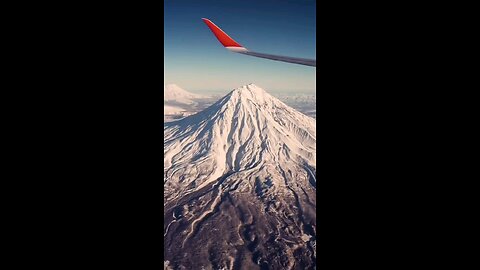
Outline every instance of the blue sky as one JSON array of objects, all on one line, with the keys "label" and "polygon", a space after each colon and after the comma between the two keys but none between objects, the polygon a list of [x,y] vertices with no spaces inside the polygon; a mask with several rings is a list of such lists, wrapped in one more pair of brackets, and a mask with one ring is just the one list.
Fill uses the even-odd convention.
[{"label": "blue sky", "polygon": [[282,92],[297,91],[315,93],[316,68],[312,67],[285,63],[232,53],[224,49],[200,18],[208,18],[221,28],[240,44],[253,51],[304,58],[316,58],[316,3],[312,0],[265,0],[257,1],[247,0],[237,1],[215,0],[198,1],[186,0],[165,0],[164,8],[164,53],[165,83],[174,83],[189,91],[227,91],[249,83],[254,83],[271,92]]}]

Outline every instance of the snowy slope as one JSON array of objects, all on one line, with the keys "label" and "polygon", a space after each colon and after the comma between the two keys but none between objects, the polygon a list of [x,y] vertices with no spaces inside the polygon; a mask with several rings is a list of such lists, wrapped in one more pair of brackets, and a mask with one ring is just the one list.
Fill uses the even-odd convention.
[{"label": "snowy slope", "polygon": [[[164,124],[164,197],[165,217],[164,232],[167,249],[165,257],[178,267],[198,267],[231,268],[234,264],[244,269],[255,269],[267,261],[278,263],[271,269],[289,269],[299,261],[312,268],[315,264],[311,259],[315,256],[316,150],[316,121],[286,105],[256,85],[250,84],[234,90],[205,110],[177,121]],[[212,258],[209,249],[229,250],[223,255]],[[178,259],[177,254],[196,252],[197,256]],[[188,248],[200,245],[206,246],[205,251],[193,251]],[[291,242],[301,255],[295,258]],[[276,236],[272,240],[268,235]]]},{"label": "snowy slope", "polygon": [[[217,179],[227,173],[260,167],[269,163],[275,164],[279,162],[293,162],[299,166],[308,165],[314,167],[316,160],[316,123],[314,119],[292,109],[257,86],[251,84],[234,90],[222,99],[204,111],[172,124],[166,124],[164,130],[164,156],[165,176],[167,180],[176,179],[179,174],[184,178],[191,178],[199,187]],[[186,181],[182,181],[182,185],[187,185]]]}]

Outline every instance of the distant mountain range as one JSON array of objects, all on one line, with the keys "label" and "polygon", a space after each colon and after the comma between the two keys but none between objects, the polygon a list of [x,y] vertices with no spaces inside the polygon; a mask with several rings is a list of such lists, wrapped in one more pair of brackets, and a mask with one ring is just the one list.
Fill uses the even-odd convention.
[{"label": "distant mountain range", "polygon": [[207,97],[205,96],[188,92],[177,85],[175,84],[167,84],[169,85],[164,85],[164,101],[173,101],[179,103],[188,104],[193,104],[195,99],[202,99]]}]

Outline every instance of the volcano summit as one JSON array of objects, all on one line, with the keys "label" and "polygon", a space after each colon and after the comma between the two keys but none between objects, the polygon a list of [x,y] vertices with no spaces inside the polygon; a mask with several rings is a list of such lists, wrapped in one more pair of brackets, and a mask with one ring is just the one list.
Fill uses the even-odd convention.
[{"label": "volcano summit", "polygon": [[165,246],[164,255],[169,265],[175,269],[252,269],[315,269],[316,223],[316,121],[286,105],[253,83],[234,90],[205,110],[177,121],[164,123],[164,234]]}]

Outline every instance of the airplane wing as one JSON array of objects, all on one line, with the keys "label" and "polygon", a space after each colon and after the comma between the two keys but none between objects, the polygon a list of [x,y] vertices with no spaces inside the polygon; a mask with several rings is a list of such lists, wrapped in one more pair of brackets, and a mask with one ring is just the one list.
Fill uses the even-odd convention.
[{"label": "airplane wing", "polygon": [[272,60],[285,62],[304,65],[316,67],[316,59],[310,59],[298,58],[261,53],[250,51],[238,43],[229,36],[217,26],[212,22],[209,19],[203,18],[202,19],[223,46],[230,51],[256,57],[264,58]]}]

